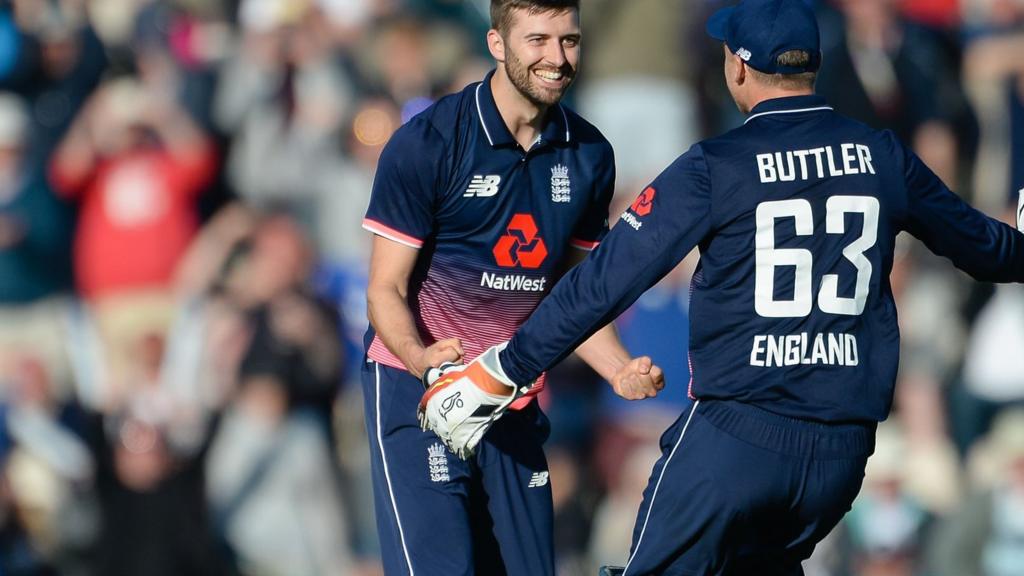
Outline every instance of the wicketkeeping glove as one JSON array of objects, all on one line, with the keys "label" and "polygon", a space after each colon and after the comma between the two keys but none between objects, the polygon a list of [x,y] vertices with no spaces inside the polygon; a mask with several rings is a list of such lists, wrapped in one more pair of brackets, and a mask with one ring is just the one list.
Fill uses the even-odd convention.
[{"label": "wicketkeeping glove", "polygon": [[[447,364],[428,370],[422,377],[427,388],[417,409],[421,427],[434,431],[451,450],[462,459],[466,459],[474,453],[476,447],[486,432],[495,421],[502,416],[512,402],[523,395],[529,389],[529,385],[519,387],[508,379],[500,365],[499,353],[507,343],[502,343],[487,350],[468,365]],[[508,394],[498,395],[486,392],[484,388],[507,388]]]}]

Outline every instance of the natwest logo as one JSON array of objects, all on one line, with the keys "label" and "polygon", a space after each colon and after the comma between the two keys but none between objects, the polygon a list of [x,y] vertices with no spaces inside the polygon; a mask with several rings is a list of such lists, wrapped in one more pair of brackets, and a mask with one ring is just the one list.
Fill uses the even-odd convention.
[{"label": "natwest logo", "polygon": [[543,292],[545,288],[547,277],[534,278],[520,274],[506,274],[504,275],[486,272],[483,272],[481,279],[480,285],[494,290],[505,291],[534,292]]},{"label": "natwest logo", "polygon": [[635,200],[630,209],[638,216],[643,217],[650,213],[652,209],[652,205],[656,192],[656,190],[652,187],[647,187]]},{"label": "natwest logo", "polygon": [[538,229],[536,223],[530,214],[515,214],[507,226],[507,231],[494,246],[493,251],[497,265],[504,267],[520,267],[530,269],[540,268],[548,253],[543,240],[538,235]]}]

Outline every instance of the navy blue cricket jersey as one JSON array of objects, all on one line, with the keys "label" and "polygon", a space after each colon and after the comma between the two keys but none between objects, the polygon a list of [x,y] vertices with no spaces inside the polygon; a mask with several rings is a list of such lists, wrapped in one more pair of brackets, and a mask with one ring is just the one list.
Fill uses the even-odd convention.
[{"label": "navy blue cricket jersey", "polygon": [[1024,282],[1024,235],[966,205],[888,131],[877,131],[835,113],[819,96],[801,96],[764,101],[755,107],[744,126],[691,147],[644,190],[595,252],[565,277],[518,332],[500,358],[511,379],[525,383],[571,351],[592,332],[614,318],[698,245],[702,257],[692,282],[690,333],[691,397],[746,401],[785,416],[828,422],[885,420],[890,408],[898,362],[899,340],[896,311],[889,281],[896,235],[905,230],[978,280]]},{"label": "navy blue cricket jersey", "polygon": [[[451,337],[461,338],[467,363],[489,347],[510,338],[564,272],[567,253],[573,247],[591,251],[608,231],[608,207],[614,188],[614,161],[611,146],[593,126],[560,104],[550,108],[540,139],[526,152],[517,143],[498,112],[490,87],[493,70],[482,82],[469,85],[460,93],[447,96],[408,122],[393,135],[380,159],[364,227],[374,233],[421,250],[409,284],[409,304],[425,344]],[[405,366],[370,329],[369,359],[403,370]],[[540,391],[541,381],[530,396]]]}]

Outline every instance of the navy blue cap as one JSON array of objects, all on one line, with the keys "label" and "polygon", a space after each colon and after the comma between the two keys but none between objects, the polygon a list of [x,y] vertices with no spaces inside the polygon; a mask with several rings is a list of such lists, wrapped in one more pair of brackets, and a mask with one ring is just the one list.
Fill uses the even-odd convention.
[{"label": "navy blue cap", "polygon": [[[805,0],[742,0],[738,5],[720,9],[708,19],[706,30],[710,36],[727,44],[730,50],[756,70],[769,74],[794,74],[817,71],[821,62],[819,31],[815,13]],[[811,55],[808,66],[779,66],[775,60],[783,53],[792,50],[803,50]]]}]

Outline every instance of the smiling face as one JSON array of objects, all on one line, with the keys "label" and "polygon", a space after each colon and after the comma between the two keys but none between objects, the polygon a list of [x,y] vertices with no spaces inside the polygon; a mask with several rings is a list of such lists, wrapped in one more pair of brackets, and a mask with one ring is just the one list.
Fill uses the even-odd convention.
[{"label": "smiling face", "polygon": [[576,76],[579,60],[580,29],[578,10],[570,9],[535,12],[525,9],[514,9],[510,25],[504,34],[491,29],[489,37],[492,54],[499,63],[499,72],[504,71],[512,86],[527,100],[539,107],[547,107],[555,104],[561,99]]}]

